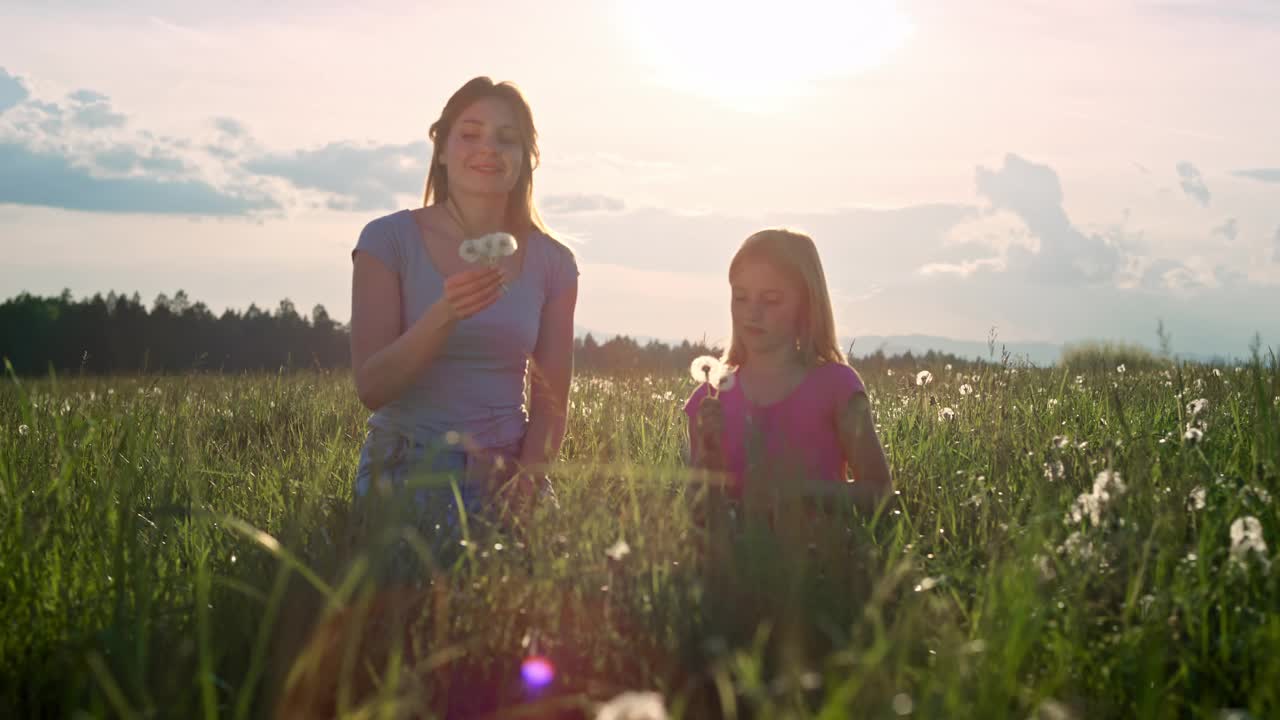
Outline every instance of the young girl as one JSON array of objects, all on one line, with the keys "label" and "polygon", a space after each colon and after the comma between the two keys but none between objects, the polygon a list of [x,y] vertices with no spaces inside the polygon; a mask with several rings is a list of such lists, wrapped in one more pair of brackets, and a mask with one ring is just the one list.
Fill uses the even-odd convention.
[{"label": "young girl", "polygon": [[[888,493],[893,485],[884,452],[877,437],[866,390],[859,376],[847,363],[837,343],[833,314],[822,265],[811,237],[782,229],[767,229],[748,237],[730,264],[732,333],[721,382],[701,384],[684,405],[689,420],[691,459],[696,466],[725,472],[729,497],[740,498],[746,488],[760,482],[783,491],[809,495],[852,494],[869,506]],[[855,481],[848,483],[849,469]]]}]

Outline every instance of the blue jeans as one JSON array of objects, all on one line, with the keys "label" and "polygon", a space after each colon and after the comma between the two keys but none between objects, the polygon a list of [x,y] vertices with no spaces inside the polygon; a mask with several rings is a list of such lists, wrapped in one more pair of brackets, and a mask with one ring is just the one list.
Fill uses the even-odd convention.
[{"label": "blue jeans", "polygon": [[[439,561],[457,554],[462,536],[462,520],[464,512],[470,529],[475,527],[474,519],[487,518],[493,491],[513,475],[520,449],[520,442],[500,447],[468,451],[441,438],[422,439],[379,428],[371,428],[362,448],[354,485],[355,503],[367,512],[377,505],[379,510],[367,516],[368,520],[383,526],[390,524],[412,527],[425,539]],[[380,527],[368,527],[376,536]],[[461,513],[456,500],[460,495],[462,502]]]}]

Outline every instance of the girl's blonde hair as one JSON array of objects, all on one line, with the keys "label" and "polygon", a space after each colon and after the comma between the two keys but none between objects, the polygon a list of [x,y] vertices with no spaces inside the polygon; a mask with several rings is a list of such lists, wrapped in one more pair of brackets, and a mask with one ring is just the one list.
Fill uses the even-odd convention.
[{"label": "girl's blonde hair", "polygon": [[516,85],[510,82],[496,83],[488,77],[480,76],[469,81],[456,91],[446,103],[438,120],[430,126],[429,137],[433,144],[433,151],[424,194],[424,207],[434,204],[443,204],[449,198],[449,181],[445,166],[440,163],[440,155],[454,125],[465,110],[479,100],[492,97],[506,102],[515,116],[523,148],[523,162],[515,184],[510,193],[506,214],[507,229],[518,237],[531,230],[536,230],[546,235],[551,235],[535,206],[533,196],[532,174],[540,159],[536,131],[530,106]]},{"label": "girl's blonde hair", "polygon": [[[746,262],[761,261],[768,263],[790,278],[801,291],[801,322],[798,331],[797,344],[805,366],[810,367],[826,363],[848,364],[836,337],[835,321],[825,276],[815,244],[809,236],[792,230],[773,228],[757,232],[746,239],[731,261],[728,275],[731,281],[736,271]],[[740,367],[746,359],[746,351],[740,338],[731,332],[730,343],[723,360],[728,366]]]}]

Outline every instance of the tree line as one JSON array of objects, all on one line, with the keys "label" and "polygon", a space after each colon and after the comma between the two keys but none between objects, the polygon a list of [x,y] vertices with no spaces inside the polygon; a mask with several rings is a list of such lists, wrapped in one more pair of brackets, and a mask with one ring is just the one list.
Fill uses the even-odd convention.
[{"label": "tree line", "polygon": [[[244,312],[228,309],[218,316],[202,302],[193,302],[182,289],[171,296],[161,293],[148,308],[136,292],[131,295],[112,293],[76,300],[66,289],[58,296],[44,297],[23,293],[0,304],[0,358],[8,360],[17,374],[25,376],[74,373],[103,374],[211,372],[235,373],[309,369],[344,369],[350,367],[348,326],[333,320],[323,305],[315,305],[305,317],[288,298],[269,311],[252,304]],[[654,340],[644,342],[622,335],[600,342],[590,334],[575,340],[575,366],[583,371],[661,373],[686,368],[696,355],[719,354],[720,349],[698,341],[669,344]],[[916,359],[908,355],[895,359],[908,365],[961,360],[932,352]],[[877,351],[858,366],[887,364],[891,360]]]}]

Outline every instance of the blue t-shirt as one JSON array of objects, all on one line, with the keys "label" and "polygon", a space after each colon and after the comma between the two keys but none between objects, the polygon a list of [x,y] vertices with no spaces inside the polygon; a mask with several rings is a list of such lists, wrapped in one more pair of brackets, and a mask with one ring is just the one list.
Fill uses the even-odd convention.
[{"label": "blue t-shirt", "polygon": [[[400,396],[377,410],[369,419],[370,427],[401,433],[420,440],[431,440],[455,430],[484,447],[497,447],[521,440],[528,421],[524,392],[528,360],[536,344],[544,305],[577,285],[578,267],[570,249],[536,230],[524,238],[525,252],[521,273],[495,303],[465,320],[459,321],[436,357]],[[373,220],[364,228],[353,251],[367,251],[400,277],[402,334],[443,294],[443,278],[428,254],[417,222],[407,209]]]}]

